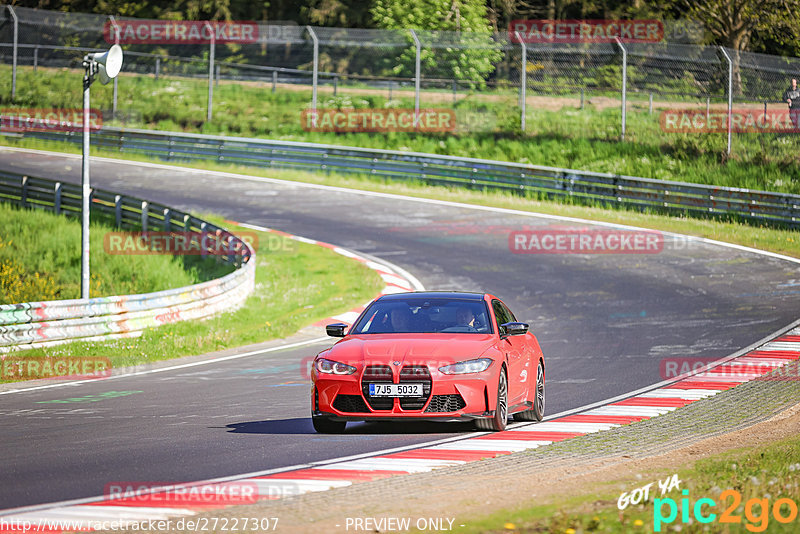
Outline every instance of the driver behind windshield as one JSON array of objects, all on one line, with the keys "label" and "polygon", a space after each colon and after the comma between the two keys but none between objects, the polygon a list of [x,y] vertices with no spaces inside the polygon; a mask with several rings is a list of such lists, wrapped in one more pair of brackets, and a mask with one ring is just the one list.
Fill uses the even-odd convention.
[{"label": "driver behind windshield", "polygon": [[411,313],[405,305],[401,307],[397,307],[391,310],[390,315],[390,321],[393,332],[410,332],[411,320]]},{"label": "driver behind windshield", "polygon": [[456,316],[457,326],[466,326],[474,328],[475,326],[475,318],[473,313],[471,309],[467,307],[459,307],[456,312]]}]

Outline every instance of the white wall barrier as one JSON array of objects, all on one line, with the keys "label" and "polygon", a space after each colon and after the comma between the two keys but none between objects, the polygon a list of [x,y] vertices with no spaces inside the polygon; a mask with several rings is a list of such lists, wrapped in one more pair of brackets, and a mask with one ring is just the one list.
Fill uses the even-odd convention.
[{"label": "white wall barrier", "polygon": [[[255,271],[255,252],[248,243],[222,228],[174,209],[135,198],[94,189],[92,193],[92,208],[113,216],[118,228],[167,232],[190,232],[198,237],[194,245],[234,267],[234,271],[220,278],[189,286],[146,294],[102,297],[85,300],[77,299],[0,305],[0,352],[57,344],[76,340],[91,341],[140,335],[145,329],[181,321],[203,319],[218,313],[233,310],[241,306],[254,287]],[[0,200],[27,208],[42,209],[72,216],[80,215],[80,186],[6,172],[0,172]],[[232,251],[231,255],[218,255],[218,250]]]}]

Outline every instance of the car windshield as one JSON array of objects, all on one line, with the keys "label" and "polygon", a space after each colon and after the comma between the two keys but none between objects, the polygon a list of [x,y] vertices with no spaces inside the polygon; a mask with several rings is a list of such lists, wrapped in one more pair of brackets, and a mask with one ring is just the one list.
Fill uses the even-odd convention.
[{"label": "car windshield", "polygon": [[487,307],[483,300],[469,300],[450,298],[428,298],[410,297],[406,299],[391,299],[374,302],[366,311],[352,330],[351,334],[392,333],[465,333],[480,334],[493,333]]}]

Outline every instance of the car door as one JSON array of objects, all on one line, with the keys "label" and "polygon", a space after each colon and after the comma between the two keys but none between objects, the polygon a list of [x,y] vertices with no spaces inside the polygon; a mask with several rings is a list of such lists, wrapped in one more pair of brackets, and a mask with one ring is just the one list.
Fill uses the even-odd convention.
[{"label": "car door", "polygon": [[528,364],[525,352],[525,336],[504,336],[499,325],[510,322],[515,322],[516,320],[512,312],[499,300],[495,299],[491,302],[497,323],[496,326],[501,338],[499,348],[506,355],[508,363],[508,403],[510,407],[525,401],[526,387],[531,370],[527,368]]}]

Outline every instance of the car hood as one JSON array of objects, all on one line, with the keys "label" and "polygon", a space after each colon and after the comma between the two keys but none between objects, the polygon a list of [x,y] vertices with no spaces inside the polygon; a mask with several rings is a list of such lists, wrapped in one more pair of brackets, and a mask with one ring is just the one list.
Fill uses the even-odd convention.
[{"label": "car hood", "polygon": [[495,340],[492,334],[368,334],[347,337],[332,347],[323,357],[352,365],[387,364],[400,361],[400,365],[429,365],[435,367],[452,363],[481,357],[486,350],[493,345]]}]

